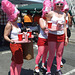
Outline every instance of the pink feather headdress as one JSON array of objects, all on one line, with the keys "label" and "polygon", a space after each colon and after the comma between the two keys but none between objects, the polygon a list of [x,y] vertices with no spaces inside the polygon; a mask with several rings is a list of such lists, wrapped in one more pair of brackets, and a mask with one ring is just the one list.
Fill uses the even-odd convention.
[{"label": "pink feather headdress", "polygon": [[65,5],[62,11],[69,10],[69,7],[66,1],[66,0],[65,1]]},{"label": "pink feather headdress", "polygon": [[48,13],[50,10],[51,12],[51,1],[49,0],[45,0],[43,3],[42,15],[43,18],[47,12]]},{"label": "pink feather headdress", "polygon": [[10,2],[11,1],[6,0],[2,0],[1,4],[1,8],[6,14],[8,18],[8,20],[12,21],[18,16],[16,15],[20,13],[15,6],[15,5]]}]

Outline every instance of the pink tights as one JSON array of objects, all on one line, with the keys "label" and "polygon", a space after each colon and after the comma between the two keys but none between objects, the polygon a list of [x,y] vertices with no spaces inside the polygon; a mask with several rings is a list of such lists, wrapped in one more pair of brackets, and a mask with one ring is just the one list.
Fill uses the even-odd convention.
[{"label": "pink tights", "polygon": [[39,62],[42,55],[43,55],[42,59],[42,63],[45,63],[47,55],[48,50],[48,46],[38,46],[38,53],[36,57],[35,63],[38,65]]},{"label": "pink tights", "polygon": [[61,59],[62,57],[64,46],[64,42],[48,42],[49,55],[47,63],[47,72],[50,72],[53,60],[55,55],[55,50],[56,52],[56,56],[57,66],[57,70],[60,70]]},{"label": "pink tights", "polygon": [[12,61],[11,65],[10,66],[10,75],[20,75],[22,64],[16,64],[16,63]]}]

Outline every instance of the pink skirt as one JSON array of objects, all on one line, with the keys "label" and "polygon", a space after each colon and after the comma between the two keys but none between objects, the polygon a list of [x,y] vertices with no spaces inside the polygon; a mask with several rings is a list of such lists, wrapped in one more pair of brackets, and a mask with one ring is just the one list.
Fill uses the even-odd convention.
[{"label": "pink skirt", "polygon": [[60,42],[64,42],[65,40],[65,34],[61,35],[57,35],[49,33],[48,36],[48,41]]},{"label": "pink skirt", "polygon": [[38,38],[38,40],[37,45],[40,46],[48,46],[48,39],[40,38]]},{"label": "pink skirt", "polygon": [[12,59],[11,60],[15,62],[17,64],[22,64],[23,62],[23,52],[21,44],[11,44],[10,42],[10,49],[12,53]]}]

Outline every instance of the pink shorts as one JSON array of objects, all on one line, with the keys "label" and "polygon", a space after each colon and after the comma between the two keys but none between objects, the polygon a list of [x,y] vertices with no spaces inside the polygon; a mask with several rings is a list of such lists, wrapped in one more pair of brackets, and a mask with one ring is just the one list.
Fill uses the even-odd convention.
[{"label": "pink shorts", "polygon": [[23,52],[21,44],[11,44],[10,42],[10,49],[12,53],[12,59],[11,60],[15,62],[17,64],[22,64],[23,62]]},{"label": "pink shorts", "polygon": [[38,40],[37,45],[40,46],[48,46],[48,39],[40,38],[38,38]]},{"label": "pink shorts", "polygon": [[57,35],[49,33],[48,36],[48,41],[52,41],[59,42],[64,42],[65,40],[65,34],[61,35]]}]

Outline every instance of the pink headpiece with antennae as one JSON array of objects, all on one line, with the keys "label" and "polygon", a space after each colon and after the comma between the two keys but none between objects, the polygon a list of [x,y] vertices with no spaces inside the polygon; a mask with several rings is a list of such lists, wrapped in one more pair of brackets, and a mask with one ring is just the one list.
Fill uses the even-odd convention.
[{"label": "pink headpiece with antennae", "polygon": [[69,7],[66,1],[66,0],[65,1],[65,5],[62,11],[64,12],[65,10],[69,10]]},{"label": "pink headpiece with antennae", "polygon": [[63,3],[63,6],[61,10],[63,9],[65,4],[65,0],[53,0],[53,7],[55,11],[56,7],[56,4],[59,3]]},{"label": "pink headpiece with antennae", "polygon": [[49,0],[45,0],[43,3],[42,15],[42,17],[45,17],[45,14],[49,12],[51,9],[51,1]]},{"label": "pink headpiece with antennae", "polygon": [[12,21],[18,16],[16,15],[20,13],[15,6],[15,5],[10,2],[11,1],[6,0],[2,0],[1,4],[1,8],[6,14],[8,18],[8,20]]}]

